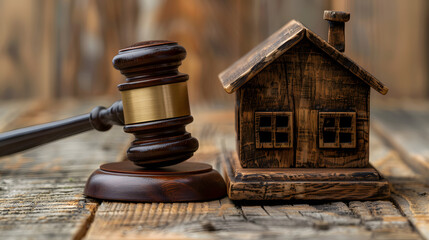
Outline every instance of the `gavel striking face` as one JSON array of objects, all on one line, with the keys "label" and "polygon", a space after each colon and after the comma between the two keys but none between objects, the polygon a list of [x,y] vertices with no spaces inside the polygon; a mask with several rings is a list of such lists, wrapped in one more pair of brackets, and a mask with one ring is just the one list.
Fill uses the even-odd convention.
[{"label": "gavel striking face", "polygon": [[151,41],[139,43],[130,47],[120,50],[118,55],[113,58],[113,66],[126,76],[126,82],[118,86],[122,96],[123,110],[125,123],[124,132],[135,134],[135,138],[127,152],[127,157],[137,165],[145,167],[159,167],[171,165],[184,161],[191,157],[198,148],[198,141],[187,132],[185,126],[193,121],[190,111],[187,88],[188,74],[179,73],[178,68],[186,55],[185,49],[176,43],[167,41]]}]

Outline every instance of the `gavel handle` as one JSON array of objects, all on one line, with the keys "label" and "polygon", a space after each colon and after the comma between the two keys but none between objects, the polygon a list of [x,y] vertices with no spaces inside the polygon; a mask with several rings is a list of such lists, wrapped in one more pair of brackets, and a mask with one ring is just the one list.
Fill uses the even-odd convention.
[{"label": "gavel handle", "polygon": [[90,113],[66,119],[44,124],[32,126],[3,133],[0,134],[0,157],[18,152],[44,144],[70,136],[90,130],[95,129],[99,131],[107,131],[114,125],[124,125],[122,102],[117,100],[112,106],[107,109],[99,106],[93,109]]}]

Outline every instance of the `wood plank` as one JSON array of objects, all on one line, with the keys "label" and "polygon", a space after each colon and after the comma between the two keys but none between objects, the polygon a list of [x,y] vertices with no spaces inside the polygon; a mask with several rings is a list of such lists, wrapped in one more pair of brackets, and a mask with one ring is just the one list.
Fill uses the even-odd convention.
[{"label": "wood plank", "polygon": [[420,239],[419,235],[413,231],[406,218],[402,216],[392,203],[388,201],[366,202],[353,202],[349,204],[341,202],[306,204],[259,205],[235,205],[226,198],[222,200],[200,203],[141,203],[137,204],[117,203],[106,202],[101,205],[98,210],[92,226],[88,232],[87,239],[103,239],[107,238],[124,239],[224,239],[228,238],[237,239],[282,239],[289,237],[303,239],[342,239],[346,238],[357,239]]},{"label": "wood plank", "polygon": [[227,180],[228,196],[234,200],[320,200],[341,200],[345,201],[352,200],[361,200],[366,199],[370,200],[385,199],[390,196],[388,182],[384,179],[377,181],[286,181],[282,182],[274,181],[265,182],[261,183],[256,181],[252,182],[237,181],[228,175]]},{"label": "wood plank", "polygon": [[399,153],[394,149],[387,145],[387,143],[383,140],[381,136],[371,129],[370,134],[371,143],[370,154],[370,162],[383,176],[389,180],[396,178],[399,179],[415,179],[420,177],[420,175],[414,172],[401,158]]},{"label": "wood plank", "polygon": [[[103,202],[98,209],[86,239],[104,239],[108,238],[127,239],[283,239],[287,238],[300,239],[421,239],[420,235],[415,231],[401,211],[390,201],[319,202],[232,202],[227,197],[222,200],[198,203],[135,203]],[[235,138],[233,128],[233,113],[219,109],[219,116],[214,110],[198,109],[193,112],[196,122],[189,125],[189,131],[200,140],[201,148],[197,153],[209,160],[218,169],[220,158],[215,155],[234,148]],[[393,156],[390,149],[385,149],[383,144],[372,145],[371,151],[381,160],[372,161],[373,164],[378,163],[386,169],[394,169],[387,163],[386,156]]]},{"label": "wood plank", "polygon": [[395,107],[379,109],[373,114],[374,120],[373,126],[375,131],[394,149],[399,153],[401,157],[415,172],[426,175],[429,170],[429,153],[428,149],[429,137],[429,112],[427,109],[411,109],[408,107],[401,104]]},{"label": "wood plank", "polygon": [[425,239],[429,239],[429,186],[428,182],[418,182],[414,181],[404,182],[400,182],[392,181],[393,189],[394,194],[391,195],[395,203],[399,206],[401,210],[417,230]]},{"label": "wood plank", "polygon": [[300,23],[294,20],[292,20],[268,38],[259,44],[233,64],[225,70],[219,74],[219,78],[225,90],[229,93],[233,93],[267,66],[302,39],[305,33],[305,27]]},{"label": "wood plank", "polygon": [[[5,157],[0,160],[0,234],[2,239],[45,239],[52,238],[61,239],[80,238],[85,234],[99,203],[82,195],[87,177],[97,168],[100,163],[114,161],[123,156],[124,146],[128,144],[129,135],[122,133],[121,128],[115,128],[105,133],[93,132],[85,133],[17,154]],[[87,106],[96,106],[101,102],[88,102],[64,104],[51,104],[35,112],[31,111],[20,119],[26,119],[25,126],[43,119],[48,121],[63,115],[71,116],[86,112],[91,109]],[[104,105],[111,102],[104,101]],[[18,118],[16,122],[21,122]]]},{"label": "wood plank", "polygon": [[[373,133],[371,135],[371,146],[374,146],[371,150],[371,162],[389,181],[391,185],[392,197],[393,201],[412,224],[415,229],[419,232],[424,239],[429,239],[429,182],[426,175],[420,175],[414,171],[412,165],[406,164],[410,162],[399,158],[401,154],[389,145],[389,141],[384,141],[387,133],[383,133],[380,135]],[[379,133],[383,129],[378,129],[378,131],[371,131]],[[419,125],[414,125],[414,127],[419,128]]]},{"label": "wood plank", "polygon": [[[2,239],[31,238],[37,239],[82,237],[95,215],[94,220],[86,237],[90,239],[238,239],[282,239],[286,237],[305,239],[421,239],[427,228],[427,185],[423,182],[415,184],[414,179],[421,177],[404,164],[395,150],[386,145],[378,135],[371,133],[371,163],[375,166],[393,183],[395,204],[389,201],[317,202],[276,202],[246,203],[232,202],[227,198],[217,201],[193,203],[132,203],[104,202],[97,208],[99,203],[82,197],[82,188],[88,174],[101,162],[121,160],[123,150],[118,146],[127,147],[126,137],[118,127],[113,132],[84,134],[20,154],[4,158],[0,162],[0,232]],[[193,114],[200,120],[190,125],[190,132],[200,140],[201,148],[197,153],[219,169],[219,159],[218,154],[234,148],[233,114],[220,108],[218,116],[215,112],[206,110]],[[20,117],[20,119],[43,121],[55,116],[87,111],[86,106],[69,104],[64,111],[41,112],[33,118],[29,115]]]},{"label": "wood plank", "polygon": [[231,166],[235,179],[245,181],[297,181],[328,180],[337,180],[341,181],[348,180],[379,180],[380,177],[377,171],[373,168],[243,168],[240,166],[237,153],[232,152],[230,156],[225,156],[229,159],[230,158],[234,159]]}]

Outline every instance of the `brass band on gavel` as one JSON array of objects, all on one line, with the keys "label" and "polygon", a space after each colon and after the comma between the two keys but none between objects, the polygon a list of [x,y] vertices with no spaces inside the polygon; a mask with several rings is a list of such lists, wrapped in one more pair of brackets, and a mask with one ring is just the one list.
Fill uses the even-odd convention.
[{"label": "brass band on gavel", "polygon": [[124,110],[125,124],[131,124],[179,117],[190,115],[190,110],[188,98],[187,86],[187,82],[178,82],[169,84],[152,86],[141,88],[130,89],[121,91],[123,106]]}]

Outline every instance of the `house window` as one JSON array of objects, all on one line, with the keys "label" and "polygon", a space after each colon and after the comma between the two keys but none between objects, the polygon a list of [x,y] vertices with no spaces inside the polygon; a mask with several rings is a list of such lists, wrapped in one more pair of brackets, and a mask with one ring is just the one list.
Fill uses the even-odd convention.
[{"label": "house window", "polygon": [[256,148],[289,148],[293,147],[293,125],[292,112],[255,112],[255,130]]},{"label": "house window", "polygon": [[356,148],[356,112],[319,112],[319,148]]}]

